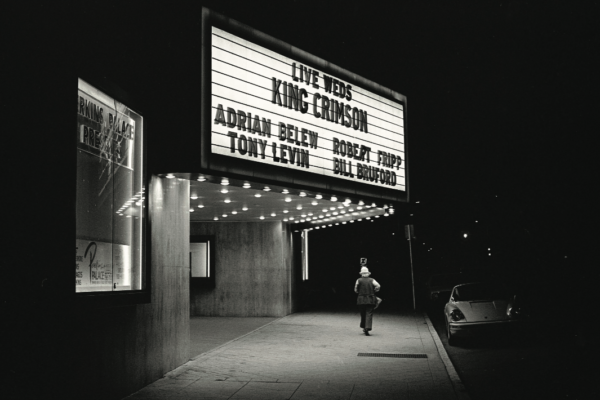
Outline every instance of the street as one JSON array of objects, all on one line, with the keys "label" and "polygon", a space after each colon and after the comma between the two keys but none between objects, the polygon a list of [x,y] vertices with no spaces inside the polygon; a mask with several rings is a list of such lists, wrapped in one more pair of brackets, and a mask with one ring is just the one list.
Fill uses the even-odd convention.
[{"label": "street", "polygon": [[593,350],[593,346],[582,337],[582,330],[569,323],[532,323],[520,329],[491,331],[461,340],[454,346],[448,345],[442,306],[429,308],[428,314],[452,362],[467,390],[473,400],[494,399],[581,399],[598,398],[598,387],[596,381],[598,374],[597,360]]}]

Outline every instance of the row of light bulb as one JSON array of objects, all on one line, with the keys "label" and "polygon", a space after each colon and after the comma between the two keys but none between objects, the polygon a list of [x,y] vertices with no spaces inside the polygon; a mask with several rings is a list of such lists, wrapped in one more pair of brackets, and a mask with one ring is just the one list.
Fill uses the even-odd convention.
[{"label": "row of light bulb", "polygon": [[[336,218],[343,218],[346,213],[346,210],[340,210],[340,212],[334,211],[331,213],[327,213],[331,210],[336,210],[335,206],[328,209],[326,207],[323,211],[325,215],[314,216],[312,212],[300,215],[300,219],[295,220],[295,217],[291,216],[283,219],[284,222],[292,221],[295,223],[312,221],[312,223],[320,223],[334,220]],[[364,211],[360,212],[355,212],[353,208],[347,211],[356,216],[367,213]],[[269,215],[272,217],[276,217],[277,215],[274,211]],[[303,207],[299,205],[295,208],[300,211]],[[283,210],[283,214],[288,214],[290,210]],[[239,212],[232,210],[231,214],[235,215]],[[243,207],[241,211],[247,211],[248,207]],[[260,216],[259,219],[264,220],[266,216]],[[219,220],[219,217],[213,217],[214,221]],[[229,214],[223,214],[222,217],[226,218]],[[204,205],[198,205],[198,208],[204,208]],[[194,212],[194,208],[190,208],[190,212]],[[378,214],[375,218],[380,218]],[[366,217],[368,221],[371,217]],[[383,215],[388,216],[387,212]],[[338,208],[343,208],[343,206],[339,206]],[[362,221],[362,218],[357,220]],[[353,220],[349,222],[355,222]]]},{"label": "row of light bulb", "polygon": [[[313,214],[309,213],[307,214],[302,214],[300,220],[294,220],[294,217],[284,218],[283,221],[292,221],[296,223],[302,222],[313,221],[313,223],[318,223],[317,217],[324,221],[331,220],[322,215],[312,218]],[[376,207],[376,203],[373,202],[371,205],[366,205],[361,199],[355,209],[360,210],[364,207],[367,208]],[[337,207],[340,209],[350,206],[352,200],[346,199],[343,204]],[[317,200],[323,199],[323,195],[316,193],[315,200],[310,203],[313,205],[318,205]],[[223,186],[228,186],[230,181],[226,178],[222,178],[220,184]],[[383,216],[388,216],[393,213],[393,208],[388,208]],[[242,187],[246,189],[252,188],[250,182],[245,182]],[[205,177],[201,176],[196,179],[202,183],[207,180]],[[268,192],[272,190],[269,186],[264,186],[261,190]],[[339,199],[333,194],[329,200],[335,202]],[[325,208],[322,212],[326,212],[337,209],[336,207],[331,207],[329,209]],[[224,188],[219,191],[224,194],[229,192],[228,188]],[[307,197],[306,192],[302,191],[299,194],[300,197]],[[355,215],[359,215],[351,207],[348,211]],[[289,194],[289,189],[283,189],[282,194]],[[165,176],[170,179],[175,177],[172,173]],[[289,197],[286,197],[284,201],[289,202],[293,200]],[[230,203],[231,199],[224,199],[224,203]],[[260,193],[253,195],[258,198],[262,197]],[[270,213],[270,217],[276,217],[276,213]],[[199,196],[191,196],[191,199],[196,200]],[[296,210],[302,210],[302,206],[298,205]],[[333,212],[339,219],[343,216],[337,216],[339,212]],[[247,211],[248,207],[243,207],[241,211]],[[229,215],[224,213],[221,217],[225,218]],[[288,209],[283,211],[284,214],[289,213]],[[195,212],[194,208],[190,208],[190,212]],[[237,211],[233,210],[231,214],[237,214]],[[215,216],[214,221],[219,220],[219,217]],[[340,213],[344,214],[346,210],[341,210]],[[203,208],[203,205],[198,205],[198,208]],[[258,218],[264,220],[264,215]],[[325,216],[329,217],[332,215],[328,214]],[[365,218],[370,220],[370,217]],[[358,218],[358,221],[363,220]],[[355,222],[353,220],[349,222]]]},{"label": "row of light bulb", "polygon": [[[333,210],[331,214],[322,215],[312,218],[313,214],[314,213],[302,214],[300,220],[294,221],[294,217],[284,218],[284,221],[304,222],[314,220],[318,218],[324,219],[326,221],[331,219],[326,217],[331,217],[332,214],[338,218],[342,218],[337,214],[344,214],[347,212],[343,208],[349,206],[351,202],[346,202],[342,205],[329,207],[322,210],[325,214]],[[351,207],[348,211],[353,213],[353,215],[360,215],[356,212]],[[300,210],[303,209],[302,205],[298,205],[295,209]],[[190,198],[194,200],[198,199],[198,196],[194,195]],[[319,205],[316,200],[311,202],[312,205]],[[227,193],[228,189],[222,189],[221,193]],[[225,199],[224,203],[230,203],[231,199]],[[291,198],[287,197],[284,201],[291,202]],[[276,217],[276,213],[274,212],[269,215],[272,217]],[[261,197],[260,193],[256,193],[254,197]],[[356,206],[357,210],[361,210],[363,206]],[[289,213],[289,210],[283,210],[284,215],[285,214]],[[248,207],[243,207],[242,210],[247,211]],[[233,210],[231,214],[237,214],[237,211]],[[205,206],[201,204],[197,208],[202,208]],[[258,218],[262,220],[266,218],[262,216]],[[189,212],[193,212],[195,211],[192,207]],[[219,217],[214,217],[214,220],[219,220]],[[227,217],[227,214],[223,214],[222,217]],[[372,206],[365,206],[366,208],[370,208]],[[341,209],[339,212],[335,211],[337,209]],[[365,214],[363,210],[362,214]]]},{"label": "row of light bulb", "polygon": [[[366,205],[361,199],[358,203],[359,206],[372,207],[376,207],[376,203],[373,202],[371,205]],[[230,181],[226,178],[222,178],[220,184],[224,186],[228,186]],[[252,188],[250,182],[245,182],[242,187],[246,189]],[[314,198],[318,200],[323,199],[323,195],[317,193]],[[206,181],[206,177],[201,176],[196,179],[201,182]],[[261,189],[268,192],[272,190],[269,186],[265,186]],[[300,197],[306,197],[307,193],[302,190],[299,194]],[[329,199],[334,202],[338,201],[338,198],[334,195]],[[289,194],[289,189],[283,189],[282,192],[284,194]],[[343,204],[350,204],[352,200],[346,199]],[[226,193],[229,191],[226,189],[222,189],[221,192]],[[291,198],[286,198],[287,203],[291,201]],[[261,197],[261,194],[255,194],[255,197]],[[170,176],[174,177],[171,173]],[[314,201],[312,205],[315,205]],[[383,206],[387,208],[387,205]],[[166,176],[169,178],[169,175]]]},{"label": "row of light bulb", "polygon": [[[130,207],[135,204],[137,206],[142,206],[145,199],[144,194],[144,188],[142,188],[142,190],[133,196],[122,205],[120,209],[116,212],[118,215],[123,216],[124,212]],[[130,216],[132,215],[124,215],[128,218],[132,217]]]}]

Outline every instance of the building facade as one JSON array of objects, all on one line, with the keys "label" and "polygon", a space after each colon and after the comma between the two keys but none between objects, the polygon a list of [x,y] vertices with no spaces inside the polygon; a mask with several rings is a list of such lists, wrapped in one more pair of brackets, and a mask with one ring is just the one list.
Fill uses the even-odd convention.
[{"label": "building facade", "polygon": [[[408,162],[405,141],[406,100],[405,96],[222,15],[202,9],[199,44],[184,76],[161,75],[164,55],[144,53],[147,61],[158,58],[145,74],[114,66],[114,58],[78,62],[77,76],[47,84],[56,88],[56,99],[46,112],[61,122],[59,128],[49,127],[53,139],[34,156],[45,163],[34,168],[41,182],[23,191],[24,205],[33,206],[41,193],[52,194],[38,219],[30,217],[14,228],[18,255],[9,255],[8,262],[24,265],[23,272],[10,272],[8,280],[22,283],[5,283],[3,311],[8,339],[5,343],[7,388],[36,397],[56,393],[91,398],[123,398],[189,360],[189,316],[285,316],[300,309],[302,284],[310,279],[310,234],[318,229],[342,229],[347,225],[389,216],[408,202]],[[75,85],[78,91],[77,135],[64,132],[72,112]],[[74,230],[76,234],[75,289],[67,263]],[[40,385],[24,387],[31,372],[39,378]],[[119,46],[135,45],[135,38],[125,37]],[[153,73],[161,82],[154,91]]]}]

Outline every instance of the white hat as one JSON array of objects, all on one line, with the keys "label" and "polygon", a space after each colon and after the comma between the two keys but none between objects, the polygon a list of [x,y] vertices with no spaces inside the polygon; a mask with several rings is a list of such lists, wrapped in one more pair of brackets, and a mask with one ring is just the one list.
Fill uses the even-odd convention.
[{"label": "white hat", "polygon": [[370,274],[370,273],[367,267],[363,266],[361,269],[360,274],[366,273]]}]

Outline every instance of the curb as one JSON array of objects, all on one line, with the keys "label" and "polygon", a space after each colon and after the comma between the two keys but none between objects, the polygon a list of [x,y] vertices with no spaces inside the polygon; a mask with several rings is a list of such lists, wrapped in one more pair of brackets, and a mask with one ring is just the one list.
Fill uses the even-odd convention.
[{"label": "curb", "polygon": [[439,354],[444,364],[450,379],[456,395],[457,399],[464,400],[471,400],[471,399],[466,389],[454,367],[436,331],[427,314],[423,312],[423,314],[428,326],[428,328],[437,348]]}]

